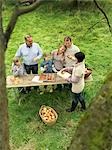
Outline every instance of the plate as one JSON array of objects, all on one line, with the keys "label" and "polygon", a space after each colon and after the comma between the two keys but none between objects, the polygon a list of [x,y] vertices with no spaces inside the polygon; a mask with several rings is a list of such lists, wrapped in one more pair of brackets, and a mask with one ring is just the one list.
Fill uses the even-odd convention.
[{"label": "plate", "polygon": [[43,83],[41,82],[44,82],[39,80],[40,76],[34,76],[34,79],[33,77],[32,82]]},{"label": "plate", "polygon": [[71,75],[71,74],[65,71],[61,72],[63,71],[60,71],[56,74],[59,76],[65,79],[70,77]]}]

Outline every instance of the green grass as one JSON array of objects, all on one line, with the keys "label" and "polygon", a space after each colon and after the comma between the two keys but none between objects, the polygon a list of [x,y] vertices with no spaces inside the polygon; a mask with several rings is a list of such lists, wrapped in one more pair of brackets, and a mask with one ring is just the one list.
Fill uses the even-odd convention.
[{"label": "green grass", "polygon": [[[10,40],[6,54],[6,69],[7,75],[11,73],[11,66],[12,60],[17,50],[20,43],[24,42],[24,35],[29,33],[33,35],[34,41],[39,42],[44,52],[48,52],[58,48],[59,44],[63,42],[63,38],[67,35],[72,36],[74,44],[76,44],[86,55],[86,62],[93,70],[93,77],[94,81],[90,83],[87,83],[84,91],[86,101],[88,108],[93,98],[99,90],[105,78],[107,73],[111,70],[112,66],[112,58],[111,60],[112,52],[112,38],[110,34],[105,20],[96,25],[95,27],[88,31],[88,28],[94,24],[103,17],[98,10],[89,9],[85,9],[81,11],[71,10],[62,10],[54,8],[49,10],[47,6],[40,8],[33,12],[25,15],[19,18],[13,33]],[[66,113],[65,109],[70,106],[70,95],[68,91],[49,93],[40,96],[37,92],[33,91],[29,94],[21,97],[22,101],[20,106],[18,106],[17,99],[18,95],[16,91],[12,89],[8,89],[9,111],[9,116],[10,120],[9,124],[10,128],[10,141],[12,150],[48,150],[66,150],[69,145],[73,135],[77,127],[80,120],[84,114],[78,111],[75,113]],[[38,114],[41,105],[47,105],[54,108],[58,114],[58,118],[57,122],[54,126],[50,127],[45,125],[41,120]],[[112,7],[107,3],[104,7],[112,25]],[[10,9],[4,12],[4,27],[6,28],[9,18],[10,13]]]}]

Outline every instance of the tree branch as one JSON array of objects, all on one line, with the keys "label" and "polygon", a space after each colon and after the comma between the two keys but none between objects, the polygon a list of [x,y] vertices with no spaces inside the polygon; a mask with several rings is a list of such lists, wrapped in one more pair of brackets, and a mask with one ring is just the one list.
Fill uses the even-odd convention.
[{"label": "tree branch", "polygon": [[98,9],[101,11],[106,19],[109,29],[109,30],[112,35],[112,30],[111,26],[109,22],[109,20],[106,14],[103,9],[99,6],[96,0],[93,0]]},{"label": "tree branch", "polygon": [[83,39],[89,31],[95,27],[93,26],[95,26],[101,22],[101,21],[105,19],[106,18],[103,18],[99,21],[98,21],[94,24],[89,27],[83,36]]},{"label": "tree branch", "polygon": [[[18,18],[18,7],[15,7],[14,11],[13,12],[10,20],[6,29],[5,34],[4,32],[5,38],[5,43],[7,49],[7,45],[10,38],[12,32],[14,28]],[[5,48],[5,50],[6,50],[6,49]]]},{"label": "tree branch", "polygon": [[46,0],[35,0],[37,1],[32,4],[33,5],[23,7],[19,7],[18,3],[17,5],[16,5],[11,17],[11,18],[6,29],[5,34],[4,32],[5,38],[5,48],[6,46],[5,50],[6,50],[8,42],[9,42],[10,37],[12,33],[16,23],[19,16],[32,11],[36,9],[36,8],[40,6],[40,4],[41,4]]},{"label": "tree branch", "polygon": [[[3,33],[3,21],[2,21],[3,19],[2,19],[2,1],[0,1],[0,37],[2,41],[4,41],[4,33]],[[4,42],[3,42],[4,43]]]},{"label": "tree branch", "polygon": [[2,20],[2,1],[0,1],[0,35],[2,31],[3,33],[3,29]]},{"label": "tree branch", "polygon": [[[18,13],[19,16],[24,14],[30,12],[36,9],[38,7],[44,2],[45,2],[45,0],[38,0],[31,5],[19,8]],[[47,1],[47,0],[46,1]]]}]

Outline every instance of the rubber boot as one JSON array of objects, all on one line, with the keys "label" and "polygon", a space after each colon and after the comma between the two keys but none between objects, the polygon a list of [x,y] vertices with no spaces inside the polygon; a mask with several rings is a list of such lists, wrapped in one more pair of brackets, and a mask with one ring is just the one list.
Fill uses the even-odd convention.
[{"label": "rubber boot", "polygon": [[76,102],[72,101],[72,105],[71,108],[66,109],[67,112],[73,112],[75,109],[78,103],[78,101],[74,101]]}]

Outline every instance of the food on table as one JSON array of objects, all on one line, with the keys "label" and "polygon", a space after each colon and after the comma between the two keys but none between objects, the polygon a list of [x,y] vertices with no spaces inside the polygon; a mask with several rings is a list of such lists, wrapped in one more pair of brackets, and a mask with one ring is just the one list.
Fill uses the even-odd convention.
[{"label": "food on table", "polygon": [[46,75],[45,74],[41,74],[39,80],[46,80]]},{"label": "food on table", "polygon": [[19,84],[21,81],[22,80],[18,77],[12,77],[10,78],[11,82],[13,82],[15,84]]},{"label": "food on table", "polygon": [[55,75],[51,73],[49,73],[43,74],[45,73],[41,74],[39,80],[46,81],[54,81],[55,79]]}]

